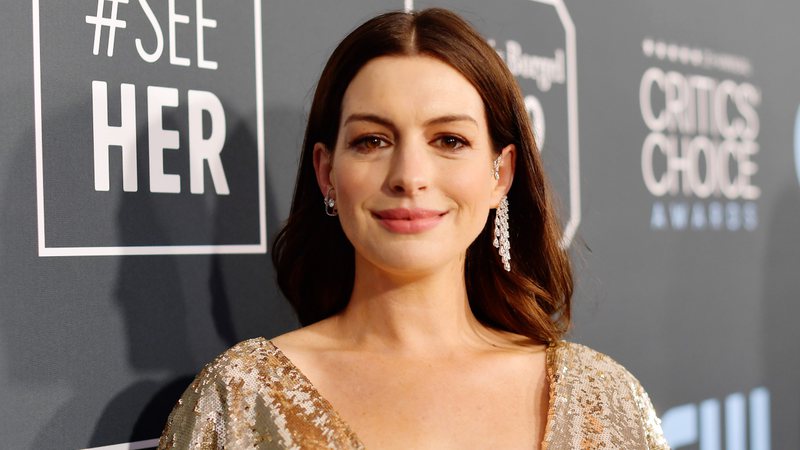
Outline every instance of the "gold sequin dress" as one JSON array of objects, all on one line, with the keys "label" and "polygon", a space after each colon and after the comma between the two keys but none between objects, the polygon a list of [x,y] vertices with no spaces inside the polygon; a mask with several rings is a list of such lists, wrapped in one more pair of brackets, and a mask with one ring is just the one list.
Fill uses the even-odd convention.
[{"label": "gold sequin dress", "polygon": [[[207,365],[187,389],[170,415],[158,447],[165,449],[364,449],[363,443],[302,373],[275,345],[263,338],[255,338],[236,345]],[[549,412],[542,449],[669,449],[648,396],[639,383],[629,372],[609,357],[578,344],[562,341],[550,345],[547,350],[547,373],[550,386]]]}]

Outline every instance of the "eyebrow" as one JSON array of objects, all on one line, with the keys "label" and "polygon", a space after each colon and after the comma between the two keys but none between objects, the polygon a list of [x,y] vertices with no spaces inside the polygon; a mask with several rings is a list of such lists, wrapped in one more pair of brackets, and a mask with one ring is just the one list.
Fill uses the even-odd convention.
[{"label": "eyebrow", "polygon": [[352,114],[347,117],[343,125],[346,125],[352,122],[357,122],[362,121],[375,123],[390,128],[394,132],[396,131],[396,127],[389,119],[373,114],[355,113],[357,114]]},{"label": "eyebrow", "polygon": [[[352,122],[363,121],[375,123],[389,128],[394,131],[397,130],[396,126],[387,118],[374,114],[366,114],[356,113],[348,116],[344,123],[346,125]],[[423,124],[424,126],[462,121],[472,122],[476,127],[479,127],[477,120],[472,117],[472,116],[464,114],[454,114],[436,117],[428,120]]]},{"label": "eyebrow", "polygon": [[434,118],[429,120],[425,122],[425,125],[429,125],[462,121],[468,121],[473,123],[478,128],[478,122],[472,116],[464,114],[459,115],[447,115]]}]

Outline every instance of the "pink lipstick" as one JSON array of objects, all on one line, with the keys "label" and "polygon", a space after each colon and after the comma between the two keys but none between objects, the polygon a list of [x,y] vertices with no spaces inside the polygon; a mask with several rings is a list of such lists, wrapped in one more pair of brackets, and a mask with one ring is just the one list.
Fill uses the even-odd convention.
[{"label": "pink lipstick", "polygon": [[411,234],[423,232],[431,229],[440,223],[442,219],[447,213],[447,211],[432,210],[417,208],[396,208],[372,212],[377,221],[387,229],[392,232],[404,234]]}]

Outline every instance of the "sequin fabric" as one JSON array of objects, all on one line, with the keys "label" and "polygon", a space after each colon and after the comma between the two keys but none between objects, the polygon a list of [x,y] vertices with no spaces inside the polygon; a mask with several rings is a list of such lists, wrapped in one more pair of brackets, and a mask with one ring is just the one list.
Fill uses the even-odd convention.
[{"label": "sequin fabric", "polygon": [[[171,413],[159,443],[158,449],[364,449],[363,445],[355,434],[301,372],[278,348],[265,338],[256,338],[237,344],[206,366],[187,389]],[[578,344],[561,341],[547,348],[547,373],[550,386],[550,403],[542,450],[575,449],[669,449],[648,396],[634,377],[611,358]]]},{"label": "sequin fabric", "polygon": [[658,419],[649,397],[635,377],[610,357],[579,344],[561,341],[553,344],[547,350],[547,368],[550,387],[550,403],[544,441],[542,445],[542,450],[591,449],[669,449]]},{"label": "sequin fabric", "polygon": [[158,445],[160,449],[363,449],[362,445],[356,436],[339,417],[328,401],[321,397],[307,378],[270,342],[261,337],[239,343],[218,357],[204,368],[185,392],[171,413]]}]

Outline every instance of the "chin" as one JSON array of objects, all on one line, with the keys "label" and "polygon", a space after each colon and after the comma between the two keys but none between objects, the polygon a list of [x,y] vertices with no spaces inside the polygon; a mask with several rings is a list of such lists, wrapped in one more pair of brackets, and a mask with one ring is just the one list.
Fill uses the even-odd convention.
[{"label": "chin", "polygon": [[377,252],[369,256],[364,255],[363,258],[381,271],[391,274],[406,276],[422,276],[440,271],[451,265],[457,261],[464,261],[455,255],[450,258],[446,257],[444,252],[431,250],[437,250],[429,243],[421,248],[404,248],[395,250],[383,248],[380,252]]}]

